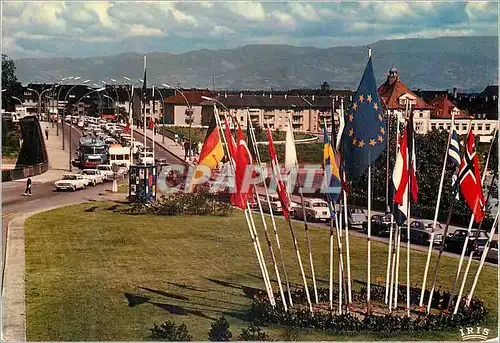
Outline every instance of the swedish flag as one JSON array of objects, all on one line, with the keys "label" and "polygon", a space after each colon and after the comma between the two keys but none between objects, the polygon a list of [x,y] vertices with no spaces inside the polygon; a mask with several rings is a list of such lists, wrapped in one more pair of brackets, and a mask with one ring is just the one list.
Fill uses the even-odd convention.
[{"label": "swedish flag", "polygon": [[326,193],[329,199],[334,203],[338,200],[341,192],[341,183],[340,174],[336,157],[332,146],[330,142],[329,136],[327,131],[326,122],[324,124],[324,147],[323,156],[324,154],[325,183],[327,188]]},{"label": "swedish flag", "polygon": [[371,56],[366,66],[362,79],[354,96],[350,107],[345,116],[345,126],[342,135],[341,150],[341,154],[344,164],[344,169],[347,175],[348,179],[352,180],[357,178],[363,174],[370,164],[375,162],[379,155],[386,147],[386,123],[384,117],[383,108],[377,90],[372,61]]}]

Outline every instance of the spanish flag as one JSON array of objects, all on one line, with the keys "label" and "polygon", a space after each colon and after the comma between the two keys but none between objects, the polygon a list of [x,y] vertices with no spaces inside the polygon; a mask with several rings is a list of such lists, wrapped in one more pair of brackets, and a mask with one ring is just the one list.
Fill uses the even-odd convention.
[{"label": "spanish flag", "polygon": [[199,166],[203,166],[207,167],[211,170],[217,167],[219,163],[224,157],[224,152],[219,130],[215,117],[217,109],[214,105],[214,115],[210,123],[207,133],[199,158],[199,162],[196,168],[191,181],[190,191],[192,191],[195,185],[199,183],[195,181],[203,177],[206,169]]}]

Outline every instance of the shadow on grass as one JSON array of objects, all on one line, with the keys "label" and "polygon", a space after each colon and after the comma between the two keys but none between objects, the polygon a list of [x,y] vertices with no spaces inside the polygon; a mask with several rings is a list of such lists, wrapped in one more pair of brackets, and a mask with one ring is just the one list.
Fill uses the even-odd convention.
[{"label": "shadow on grass", "polygon": [[263,290],[261,289],[252,287],[238,284],[232,283],[225,281],[209,278],[204,278],[209,281],[225,287],[228,287],[236,289],[241,289],[246,297],[252,299],[253,299],[256,294],[261,291]]},{"label": "shadow on grass", "polygon": [[93,206],[85,210],[83,211],[85,212],[96,212],[94,211],[100,207],[97,206]]},{"label": "shadow on grass", "polygon": [[189,298],[185,296],[172,293],[169,293],[164,291],[152,289],[145,287],[139,287],[139,288],[156,294],[161,295],[165,297],[177,299],[178,300],[189,301]]},{"label": "shadow on grass", "polygon": [[207,290],[205,290],[193,287],[188,285],[175,283],[171,282],[167,282],[167,284],[168,284],[181,288],[194,291],[201,292],[207,292]]},{"label": "shadow on grass", "polygon": [[121,205],[116,204],[114,205],[113,205],[105,209],[105,210],[109,211],[113,211],[113,212]]},{"label": "shadow on grass", "polygon": [[163,303],[162,303],[153,302],[149,303],[172,314],[185,316],[189,315],[193,315],[212,320],[216,320],[215,318],[208,316],[199,310],[191,309],[187,309],[187,308],[175,305]]},{"label": "shadow on grass", "polygon": [[150,298],[148,297],[143,296],[135,294],[129,293],[124,293],[124,296],[127,298],[129,307],[134,307],[141,304],[149,302]]}]

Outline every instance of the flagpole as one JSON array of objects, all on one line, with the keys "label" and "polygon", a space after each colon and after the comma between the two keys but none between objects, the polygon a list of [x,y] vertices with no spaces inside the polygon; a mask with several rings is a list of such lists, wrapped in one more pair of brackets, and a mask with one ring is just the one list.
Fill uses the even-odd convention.
[{"label": "flagpole", "polygon": [[478,281],[478,279],[480,274],[486,258],[497,227],[498,221],[499,213],[498,210],[490,232],[489,237],[482,254],[479,266],[475,274],[474,280],[470,291],[466,301],[466,305],[469,306]]},{"label": "flagpole", "polygon": [[[459,305],[461,301],[460,301],[468,274],[468,270],[474,255],[474,250],[471,250],[468,263],[468,267],[467,267],[465,272],[464,273],[462,284],[455,306],[454,314],[456,314],[458,310]],[[488,203],[491,192],[492,187],[495,181],[497,174],[497,170],[495,170],[490,186],[488,189],[488,193],[485,202],[484,206],[485,208],[487,203]],[[478,229],[476,230],[475,241],[477,243],[478,236],[482,226],[484,219],[480,222]],[[486,167],[484,171],[487,171]],[[467,246],[467,243],[463,244]],[[486,173],[483,174],[486,175]]]},{"label": "flagpole", "polygon": [[408,317],[410,314],[410,254],[411,242],[410,237],[411,215],[411,210],[412,190],[411,183],[412,185],[413,165],[413,151],[414,147],[413,132],[413,121],[412,104],[410,101],[409,108],[409,128],[408,132],[411,132],[411,137],[407,134],[408,141],[411,144],[407,144],[408,148],[408,208],[407,231],[407,262],[406,269],[407,279],[406,292],[407,296],[406,303],[407,303],[406,310]]},{"label": "flagpole", "polygon": [[[311,247],[310,238],[307,220],[306,216],[302,186],[299,176],[299,168],[298,161],[296,160],[297,180],[299,192],[301,200],[301,204],[303,216],[303,220],[306,239],[306,247],[308,252],[313,282],[313,286],[316,305],[319,301],[316,280]],[[288,118],[288,124],[291,129],[292,123],[290,117],[289,113]],[[295,146],[294,136],[292,131],[292,138],[294,146]],[[289,196],[290,200],[292,198]]]},{"label": "flagpole", "polygon": [[[398,283],[399,277],[399,273],[400,253],[401,243],[402,225],[397,225],[397,240],[396,261],[394,279],[394,309],[397,309],[398,303],[399,284]],[[401,122],[401,118],[398,117],[397,130],[398,136],[399,138],[399,127]],[[406,100],[405,117],[408,112],[408,103]],[[400,143],[398,138],[397,143],[397,149],[398,151],[400,147]]]},{"label": "flagpole", "polygon": [[[292,238],[299,266],[305,289],[307,299],[309,306],[310,312],[313,312],[313,309],[309,291],[302,262],[298,244],[293,226],[290,216],[287,220]],[[283,182],[279,171],[279,165],[276,165],[276,171],[273,170],[274,176],[277,180],[278,183]],[[267,128],[270,132],[269,124],[268,123]],[[300,189],[300,183],[299,186]]]},{"label": "flagpole", "polygon": [[147,67],[146,54],[144,54],[144,78],[143,93],[144,91],[143,98],[143,115],[144,135],[144,148],[148,147],[147,146],[147,141],[146,122],[146,104],[147,92],[146,73]]},{"label": "flagpole", "polygon": [[[258,237],[255,235],[256,231],[254,225],[253,220],[251,217],[251,211],[249,205],[247,201],[247,207],[244,211],[246,220],[250,235],[252,241],[262,274],[267,294],[270,302],[273,307],[275,306],[274,297],[268,276],[266,272],[267,270],[262,254],[259,251]],[[221,124],[219,115],[215,105],[214,106],[214,117],[215,117],[218,129],[221,127]],[[231,157],[228,144],[225,135],[222,135],[224,143],[226,147],[227,155]],[[229,158],[230,165],[234,176],[236,168],[233,162],[232,158]],[[240,200],[242,200],[241,195],[240,196]]]},{"label": "flagpole", "polygon": [[[153,149],[152,148],[153,154],[153,163],[155,163],[155,134],[156,124],[154,121],[154,119],[152,119],[154,115],[154,109],[152,112],[152,118],[149,120],[153,122],[153,137],[152,141]],[[154,107],[155,100],[154,95],[154,85],[152,85],[152,91],[153,109]]]},{"label": "flagpole", "polygon": [[428,270],[430,262],[432,251],[435,233],[439,211],[443,185],[446,168],[447,158],[452,134],[454,126],[454,118],[455,114],[452,113],[451,125],[448,137],[442,169],[439,187],[437,200],[434,217],[432,231],[430,237],[430,241],[424,273],[419,304],[419,308],[423,306]]},{"label": "flagpole", "polygon": [[[389,309],[391,309],[389,298],[389,291],[391,263],[392,253],[393,226],[393,216],[392,212],[389,207],[389,170],[390,142],[389,144],[390,136],[390,115],[388,111],[386,111],[387,115],[387,121],[388,125],[387,134],[386,164],[386,211],[391,211],[391,221],[389,231],[389,239],[387,263],[386,276],[385,296],[384,300],[387,305],[389,302]],[[397,155],[397,148],[396,153]]]},{"label": "flagpole", "polygon": [[[256,196],[259,209],[264,229],[266,239],[268,246],[269,251],[275,271],[283,304],[285,311],[288,310],[282,284],[276,259],[269,234],[266,221],[263,212],[259,195],[254,187],[255,196]],[[254,147],[255,145],[255,150],[257,161],[260,168],[261,161],[256,140],[255,135],[253,131],[253,125],[249,113],[247,112],[249,123],[248,130],[250,130],[250,138],[253,142]],[[273,212],[264,178],[262,172],[260,172],[261,180],[264,185],[266,196],[266,200],[268,204],[273,225],[275,234],[277,234],[274,218]]]},{"label": "flagpole", "polygon": [[[448,308],[450,305],[456,290],[456,283],[460,276],[461,268],[464,258],[467,247],[466,242],[462,249],[461,255],[455,276],[452,286],[452,293],[448,303]],[[488,153],[484,171],[483,172],[481,180],[481,185],[483,185],[485,179],[487,174],[488,166],[493,143],[494,145],[494,140],[492,140]],[[468,230],[466,236],[465,241],[468,242],[474,220],[474,210],[473,212],[469,223]],[[469,129],[469,135],[471,130]],[[456,300],[459,301],[459,299]]]},{"label": "flagpole", "polygon": [[133,84],[132,86],[131,84],[132,91],[131,89],[131,97],[129,105],[129,120],[131,132],[131,139],[130,156],[129,154],[130,161],[130,165],[133,165],[133,149],[135,145],[134,132],[133,112],[133,107],[131,103],[133,102],[134,88]]},{"label": "flagpole", "polygon": [[[348,219],[348,212],[347,195],[345,189],[342,190],[343,202],[344,219],[345,227],[346,261],[347,269],[347,284],[348,304],[352,303],[352,286],[351,281],[350,258],[349,230]],[[344,105],[343,98],[341,98],[341,112],[339,118],[340,125],[339,129],[339,133],[337,136],[337,151],[339,151],[341,139],[341,133],[343,132],[344,110]],[[344,182],[346,179],[346,175],[344,171],[342,171]]]}]

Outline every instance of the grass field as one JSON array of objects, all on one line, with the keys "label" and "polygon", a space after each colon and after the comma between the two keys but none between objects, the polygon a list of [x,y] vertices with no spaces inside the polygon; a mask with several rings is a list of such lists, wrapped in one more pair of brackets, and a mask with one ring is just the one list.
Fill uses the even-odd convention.
[{"label": "grass field", "polygon": [[[242,213],[238,212],[229,217],[165,217],[144,215],[136,216],[113,212],[116,206],[125,207],[108,201],[70,206],[39,214],[26,221],[26,279],[27,341],[57,341],[146,340],[153,323],[159,324],[170,318],[178,324],[185,322],[194,340],[207,340],[207,333],[214,319],[223,313],[230,323],[234,340],[247,324],[238,315],[248,308],[250,300],[245,294],[247,287],[263,288],[259,269]],[[388,333],[376,334],[341,335],[313,330],[301,330],[278,327],[263,327],[273,339],[324,340],[459,340],[459,330],[392,336]],[[476,293],[492,312],[485,326],[491,329],[490,339],[496,333],[497,303],[497,268],[484,267]],[[328,273],[328,230],[313,227],[310,232],[317,279],[320,286],[327,287]],[[366,239],[351,237],[351,263],[353,280],[366,280]],[[298,284],[301,280],[289,233],[283,220],[278,218],[280,237],[291,281]],[[386,244],[372,242],[372,282],[385,277]],[[450,288],[457,260],[443,256],[438,286]],[[421,284],[425,253],[411,252],[412,284]],[[296,225],[302,256],[306,256],[303,228]],[[258,231],[264,248],[263,232]],[[305,269],[309,273],[308,262],[304,260]],[[404,257],[400,270],[405,271]],[[470,268],[475,271],[477,262]]]}]

